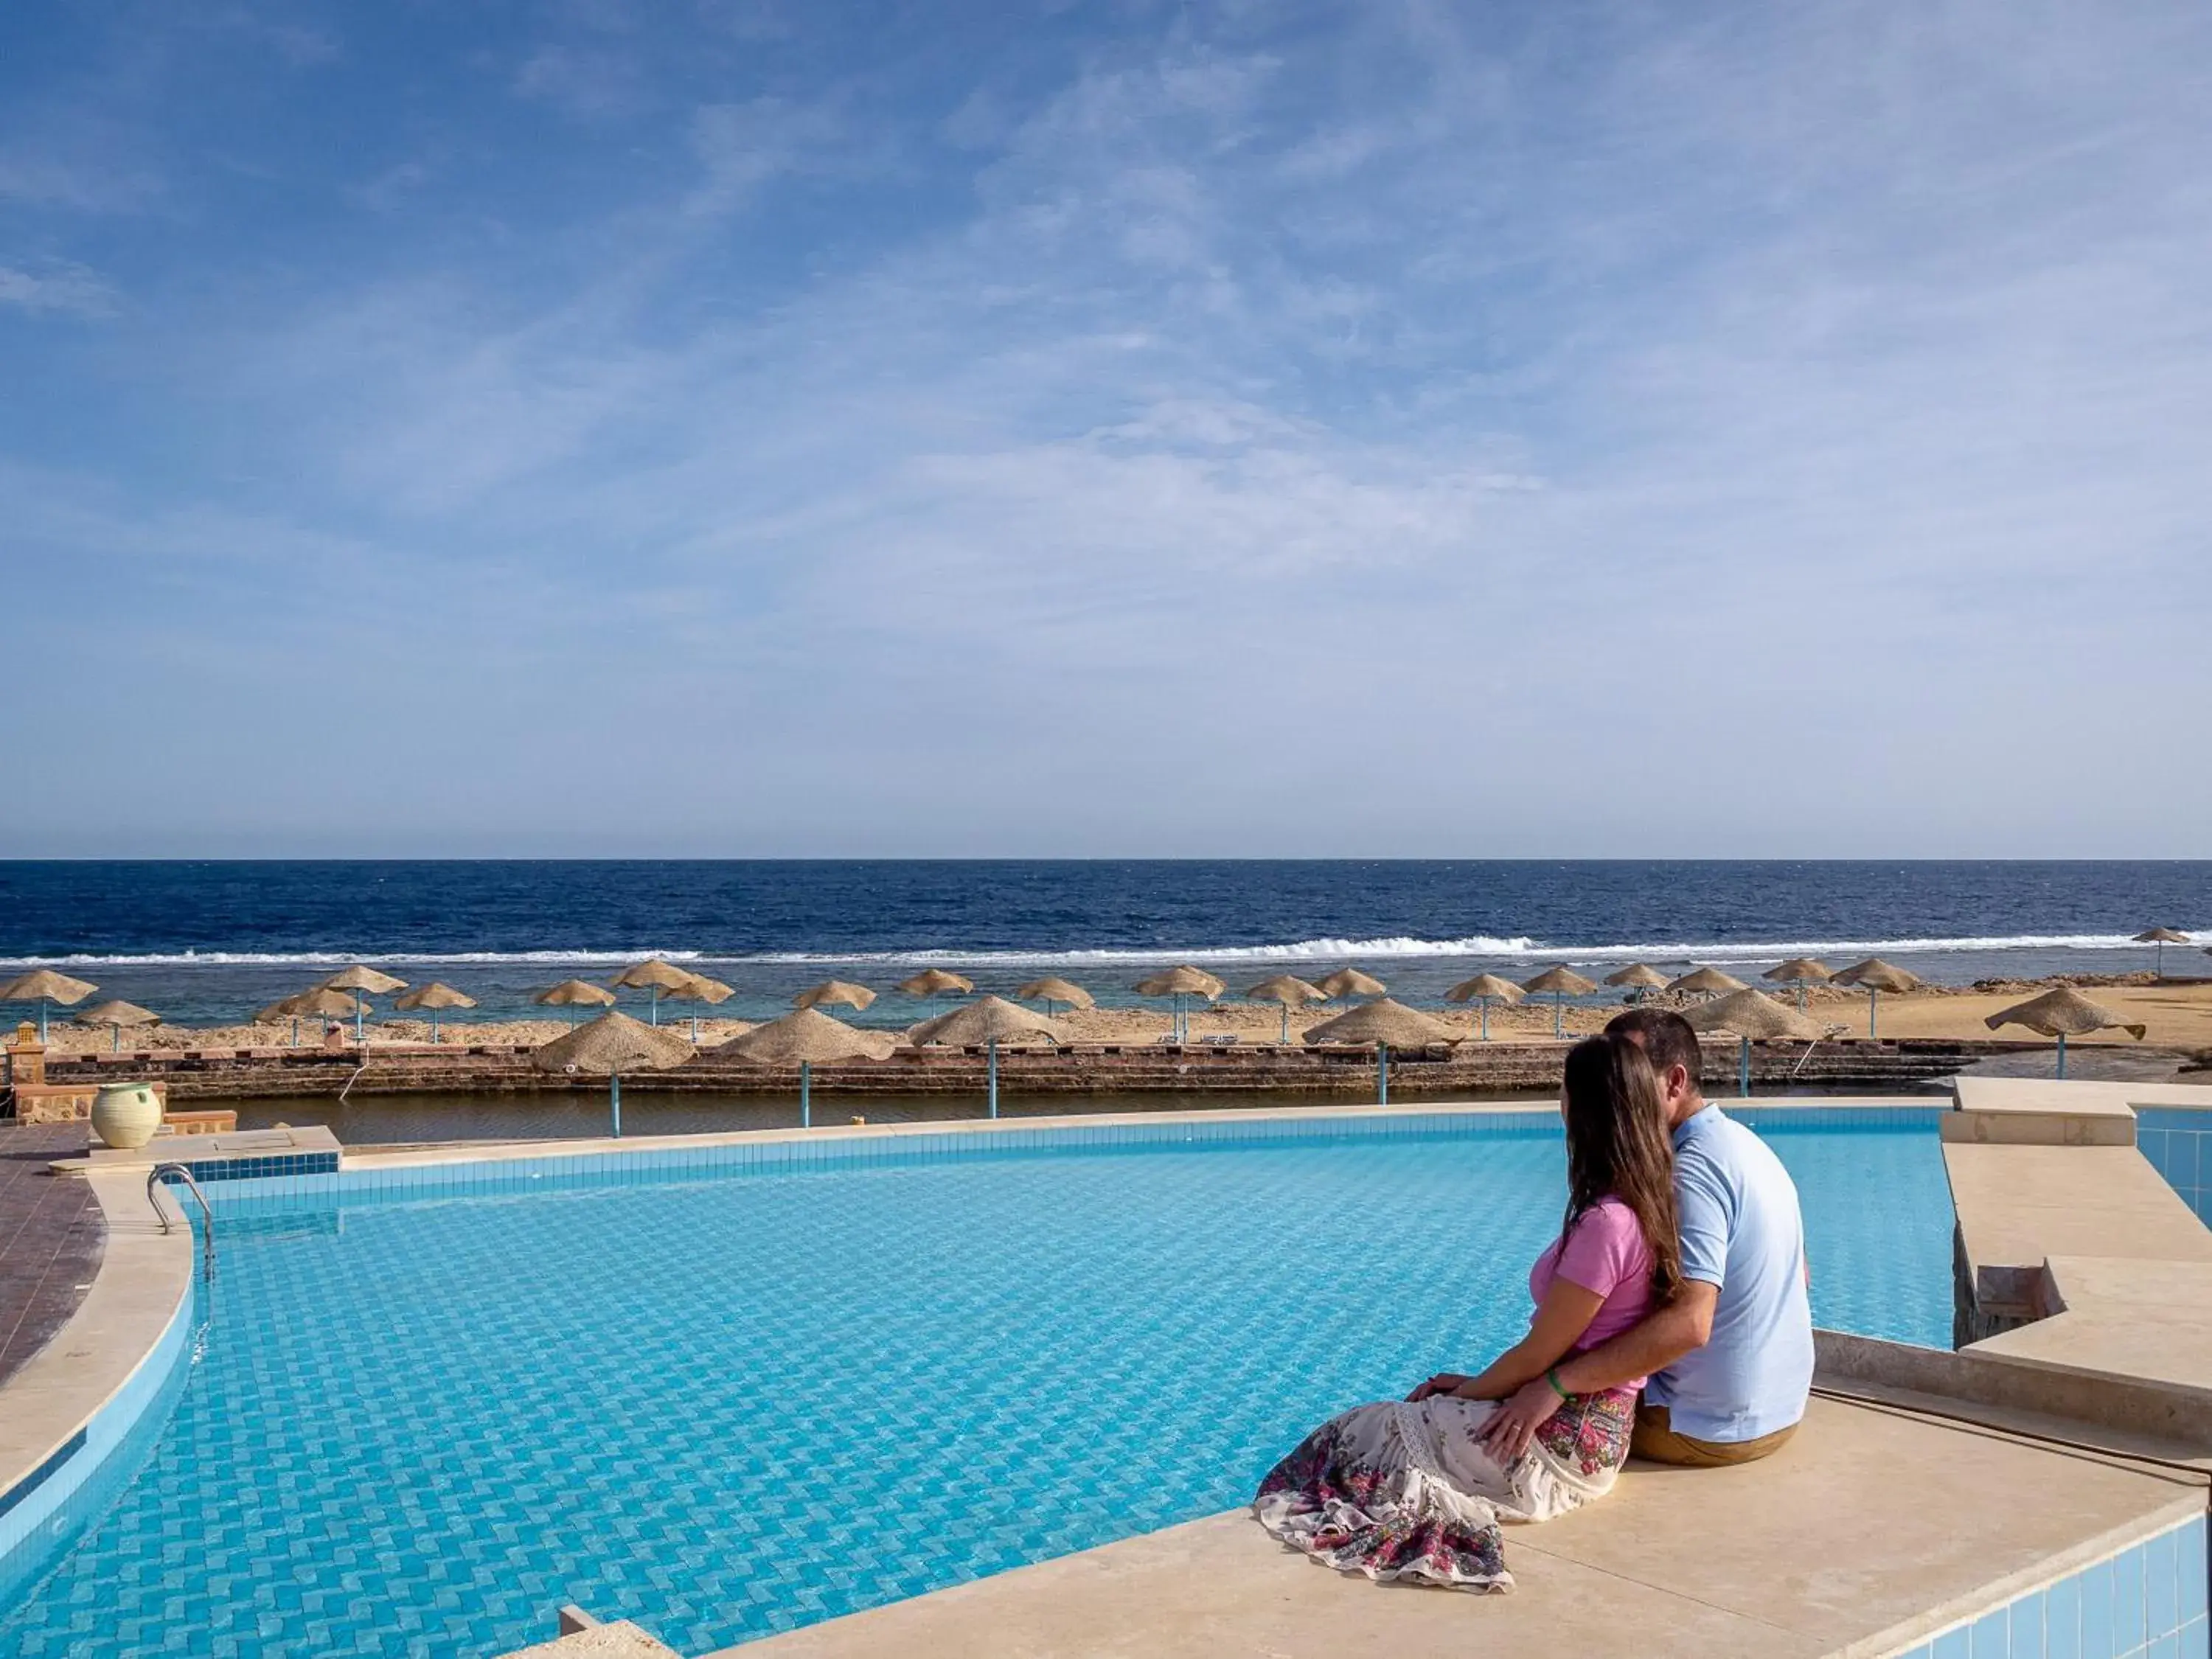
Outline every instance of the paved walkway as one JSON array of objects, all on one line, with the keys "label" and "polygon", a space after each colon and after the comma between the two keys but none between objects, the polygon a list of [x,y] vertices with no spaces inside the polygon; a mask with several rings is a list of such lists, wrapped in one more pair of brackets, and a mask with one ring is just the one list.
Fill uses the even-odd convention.
[{"label": "paved walkway", "polygon": [[86,1124],[0,1125],[0,1382],[4,1382],[55,1334],[81,1304],[103,1254],[106,1231],[101,1212],[88,1182],[49,1174],[48,1160],[85,1153],[90,1137]]}]

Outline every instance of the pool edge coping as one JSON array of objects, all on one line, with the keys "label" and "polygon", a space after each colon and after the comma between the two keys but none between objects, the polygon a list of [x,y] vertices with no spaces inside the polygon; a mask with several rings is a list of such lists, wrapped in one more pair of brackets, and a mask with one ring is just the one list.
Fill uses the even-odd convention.
[{"label": "pool edge coping", "polygon": [[[794,1144],[811,1145],[939,1134],[991,1134],[1138,1127],[1339,1121],[1364,1123],[1438,1115],[1528,1115],[1551,1113],[1551,1103],[1540,1100],[1413,1101],[1388,1104],[1318,1102],[1311,1105],[1067,1114],[1037,1116],[922,1120],[899,1122],[830,1124],[618,1138],[551,1139],[442,1146],[417,1152],[343,1152],[342,1167],[368,1171],[574,1156],[646,1153]],[[1947,1110],[1942,1095],[1732,1097],[1710,1102],[1725,1110]]]}]

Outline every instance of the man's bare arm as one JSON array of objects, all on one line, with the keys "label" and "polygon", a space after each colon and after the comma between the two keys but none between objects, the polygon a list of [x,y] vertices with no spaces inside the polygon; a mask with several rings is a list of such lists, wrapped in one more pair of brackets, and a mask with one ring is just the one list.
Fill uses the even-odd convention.
[{"label": "man's bare arm", "polygon": [[1638,1377],[1650,1376],[1702,1346],[1709,1340],[1718,1294],[1716,1285],[1693,1279],[1685,1281],[1670,1302],[1632,1328],[1585,1352],[1572,1356],[1554,1369],[1560,1386],[1571,1393],[1587,1393],[1620,1386]]}]

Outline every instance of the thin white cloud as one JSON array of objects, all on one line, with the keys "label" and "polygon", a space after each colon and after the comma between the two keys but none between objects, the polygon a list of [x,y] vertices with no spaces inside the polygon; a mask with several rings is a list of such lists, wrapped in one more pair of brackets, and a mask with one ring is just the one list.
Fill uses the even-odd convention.
[{"label": "thin white cloud", "polygon": [[130,210],[142,205],[157,189],[156,180],[148,170],[23,149],[0,149],[0,204],[11,203],[35,208],[51,207],[88,213],[112,213]]},{"label": "thin white cloud", "polygon": [[534,48],[515,71],[513,85],[519,96],[550,106],[580,120],[599,121],[636,113],[654,100],[642,67],[626,49],[587,44],[547,43]]},{"label": "thin white cloud", "polygon": [[848,134],[847,118],[838,103],[827,100],[798,106],[778,97],[763,97],[739,104],[712,104],[694,112],[690,140],[702,171],[702,180],[687,199],[687,210],[696,215],[718,215],[744,205],[766,184],[781,174],[823,167]]},{"label": "thin white cloud", "polygon": [[86,319],[105,319],[115,314],[119,306],[114,289],[98,274],[84,267],[65,262],[46,261],[30,266],[0,264],[0,305],[36,314],[52,314]]},{"label": "thin white cloud", "polygon": [[383,214],[393,212],[429,181],[433,171],[428,163],[419,159],[410,159],[392,165],[353,188],[352,196],[374,212]]}]

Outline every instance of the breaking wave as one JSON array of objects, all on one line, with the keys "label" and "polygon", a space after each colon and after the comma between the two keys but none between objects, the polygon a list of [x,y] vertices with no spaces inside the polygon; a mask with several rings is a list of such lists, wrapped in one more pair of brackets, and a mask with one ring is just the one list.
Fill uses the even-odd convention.
[{"label": "breaking wave", "polygon": [[[946,963],[1024,965],[1106,963],[1300,962],[1477,957],[1501,961],[1692,961],[1727,963],[1794,956],[1841,957],[2067,951],[2140,952],[2147,949],[2125,934],[2077,933],[1759,940],[1561,943],[1521,936],[1472,935],[1451,939],[1327,937],[1260,945],[1000,949],[942,946],[898,950],[811,952],[585,947],[509,951],[375,951],[87,953],[1,958],[7,965],[96,969],[105,967],[337,967],[358,960],[391,966],[613,965],[655,956],[676,962],[795,965],[845,963]],[[2209,927],[2191,930],[2199,940],[2212,939]]]},{"label": "breaking wave", "polygon": [[[1398,936],[1367,939],[1324,938],[1257,945],[1041,950],[961,950],[946,948],[853,953],[767,953],[733,959],[789,963],[847,962],[1005,963],[1009,965],[1099,963],[1319,961],[1461,957],[1538,961],[1656,959],[1715,962],[1753,961],[1777,957],[1911,955],[2067,950],[2142,951],[2148,948],[2124,934],[2024,934],[2021,935],[1754,941],[1704,941],[1557,943],[1527,937],[1469,936],[1443,940]],[[2191,930],[2197,938],[2212,939],[2212,928]]]},{"label": "breaking wave", "polygon": [[500,964],[620,964],[654,957],[674,962],[733,958],[694,950],[612,950],[597,948],[519,951],[381,952],[373,951],[276,952],[185,951],[174,953],[112,954],[82,953],[0,957],[0,964],[39,967],[191,966],[343,966],[357,962],[389,965]]}]

